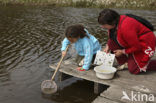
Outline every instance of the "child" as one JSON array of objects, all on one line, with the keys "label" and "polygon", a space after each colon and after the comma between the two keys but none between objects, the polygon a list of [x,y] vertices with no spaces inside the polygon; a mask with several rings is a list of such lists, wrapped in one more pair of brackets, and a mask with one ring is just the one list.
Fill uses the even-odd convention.
[{"label": "child", "polygon": [[84,71],[89,69],[91,64],[91,62],[92,64],[95,58],[95,56],[98,50],[101,50],[101,44],[100,46],[99,42],[93,35],[89,34],[89,32],[81,25],[71,25],[73,26],[69,26],[66,30],[65,34],[66,38],[63,40],[62,45],[61,52],[62,50],[62,55],[66,55],[65,52],[64,52],[68,44],[69,45],[70,43],[74,43],[75,48],[77,53],[78,53],[78,55],[76,61],[78,65],[79,63],[83,57],[84,59],[84,63],[82,67],[80,67],[76,68],[80,71]]}]

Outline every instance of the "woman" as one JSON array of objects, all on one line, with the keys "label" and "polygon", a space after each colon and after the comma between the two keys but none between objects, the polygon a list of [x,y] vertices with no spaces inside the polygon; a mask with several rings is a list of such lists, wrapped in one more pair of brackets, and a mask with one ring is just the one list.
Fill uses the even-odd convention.
[{"label": "woman", "polygon": [[142,71],[151,70],[156,70],[156,60],[150,60],[151,58],[154,54],[156,43],[156,39],[154,33],[147,27],[140,22],[133,18],[129,17],[125,15],[119,15],[116,11],[109,9],[105,9],[101,12],[100,13],[98,19],[99,24],[103,25],[102,26],[102,28],[108,29],[109,33],[108,32],[109,38],[108,42],[104,51],[109,53],[110,49],[116,56],[116,58],[119,64],[121,65],[125,63],[128,63],[128,69],[130,73],[134,74],[138,74]]}]

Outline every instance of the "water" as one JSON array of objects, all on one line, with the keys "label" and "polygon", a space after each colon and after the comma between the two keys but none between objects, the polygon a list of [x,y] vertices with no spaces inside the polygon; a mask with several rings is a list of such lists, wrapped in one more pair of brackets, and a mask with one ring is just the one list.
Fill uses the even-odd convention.
[{"label": "water", "polygon": [[[42,81],[50,78],[53,72],[48,66],[49,64],[54,63],[58,61],[61,55],[60,49],[61,47],[61,42],[64,37],[64,32],[66,27],[72,24],[77,24],[77,23],[85,25],[89,32],[97,37],[102,45],[106,44],[107,38],[105,30],[101,29],[97,21],[97,17],[101,9],[85,8],[72,8],[68,7],[60,8],[62,7],[38,6],[15,6],[0,6],[0,92],[0,103],[90,103],[96,96],[93,92],[93,83],[76,78],[72,78],[60,84],[58,84],[62,89],[52,96],[46,96],[41,93],[40,89],[40,85]],[[156,11],[134,10],[127,10],[117,9],[121,14],[130,13],[137,14],[146,18],[156,27]],[[5,74],[8,73],[8,75]]]}]

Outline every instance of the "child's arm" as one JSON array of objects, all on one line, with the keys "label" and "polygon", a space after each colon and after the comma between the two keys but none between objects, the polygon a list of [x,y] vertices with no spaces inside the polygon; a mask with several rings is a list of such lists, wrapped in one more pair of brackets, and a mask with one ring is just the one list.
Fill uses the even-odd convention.
[{"label": "child's arm", "polygon": [[83,69],[88,70],[91,64],[93,56],[93,47],[87,39],[86,42],[85,42],[83,47],[84,49],[85,57],[84,58],[84,62]]},{"label": "child's arm", "polygon": [[65,51],[65,50],[68,44],[69,46],[70,42],[67,38],[64,38],[63,43],[62,41],[62,46],[61,51]]}]

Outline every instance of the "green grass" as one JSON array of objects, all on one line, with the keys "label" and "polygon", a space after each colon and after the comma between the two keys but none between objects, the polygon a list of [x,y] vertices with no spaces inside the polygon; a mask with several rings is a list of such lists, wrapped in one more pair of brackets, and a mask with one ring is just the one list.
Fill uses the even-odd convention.
[{"label": "green grass", "polygon": [[121,8],[125,8],[142,9],[156,9],[156,0],[0,0],[0,4],[4,5],[13,4],[31,5],[47,5],[64,6],[81,7],[95,7],[102,8],[106,7]]}]

